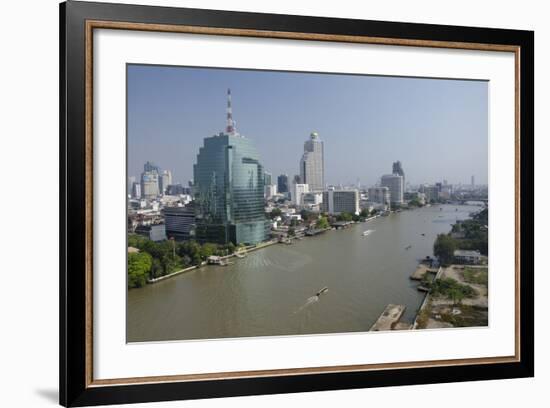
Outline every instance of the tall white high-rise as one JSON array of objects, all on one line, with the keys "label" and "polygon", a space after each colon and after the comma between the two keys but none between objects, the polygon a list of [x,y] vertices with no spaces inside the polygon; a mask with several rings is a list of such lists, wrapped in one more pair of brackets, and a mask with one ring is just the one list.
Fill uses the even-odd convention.
[{"label": "tall white high-rise", "polygon": [[323,143],[316,132],[312,132],[310,135],[310,139],[304,143],[304,152],[300,161],[300,182],[309,186],[310,191],[322,191],[324,188],[324,158]]},{"label": "tall white high-rise", "polygon": [[392,174],[390,175],[383,175],[381,179],[381,187],[388,187],[390,194],[390,200],[392,205],[402,205],[404,201],[403,176],[396,174]]},{"label": "tall white high-rise", "polygon": [[160,193],[163,194],[165,193],[168,186],[172,184],[172,175],[170,170],[164,170],[160,178]]}]

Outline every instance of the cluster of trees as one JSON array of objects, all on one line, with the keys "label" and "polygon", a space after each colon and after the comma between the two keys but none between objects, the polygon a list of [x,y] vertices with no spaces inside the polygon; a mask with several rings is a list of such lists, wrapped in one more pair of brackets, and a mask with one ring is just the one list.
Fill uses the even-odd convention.
[{"label": "cluster of trees", "polygon": [[144,252],[140,253],[128,253],[128,288],[132,288],[141,287],[145,285],[149,276],[152,267],[153,259],[148,253]]},{"label": "cluster of trees", "polygon": [[443,279],[439,279],[431,283],[431,291],[432,295],[437,296],[442,296],[447,298],[453,301],[453,304],[460,304],[464,298],[470,298],[476,296],[476,291],[472,287],[460,283],[454,279],[450,278],[445,278]]},{"label": "cluster of trees", "polygon": [[423,207],[423,205],[419,199],[417,198],[415,198],[408,202],[409,207]]},{"label": "cluster of trees", "polygon": [[359,214],[354,214],[346,212],[342,212],[342,213],[336,216],[336,220],[339,221],[354,221],[356,222],[361,221],[369,217],[369,215],[374,215],[375,212],[369,213],[368,209],[365,208],[361,210]]},{"label": "cluster of trees", "polygon": [[445,266],[453,262],[454,250],[458,249],[469,250],[477,250],[484,255],[488,255],[488,229],[486,228],[488,220],[488,209],[484,209],[469,220],[464,220],[453,225],[452,232],[456,233],[463,232],[463,238],[454,238],[450,235],[446,234],[439,234],[434,244],[434,255],[438,257],[441,263]]},{"label": "cluster of trees", "polygon": [[128,288],[143,286],[149,278],[155,278],[166,275],[189,266],[199,265],[210,256],[215,255],[223,256],[234,253],[238,248],[232,243],[225,245],[219,245],[210,243],[200,244],[195,241],[189,241],[179,242],[172,240],[157,242],[152,241],[142,236],[133,234],[128,236],[128,246],[139,249],[140,253],[132,253],[128,254]]},{"label": "cluster of trees", "polygon": [[316,223],[316,228],[321,229],[326,229],[330,227],[330,224],[327,217],[326,216],[323,216],[319,217]]}]

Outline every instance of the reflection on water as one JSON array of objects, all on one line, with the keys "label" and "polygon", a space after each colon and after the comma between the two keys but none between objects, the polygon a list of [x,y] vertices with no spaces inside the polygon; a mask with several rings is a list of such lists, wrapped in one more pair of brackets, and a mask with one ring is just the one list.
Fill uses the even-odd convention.
[{"label": "reflection on water", "polygon": [[[366,331],[390,302],[406,305],[405,320],[412,321],[423,297],[408,277],[414,271],[419,259],[432,254],[433,241],[438,233],[447,233],[456,220],[467,218],[477,207],[444,205],[403,212],[356,225],[349,229],[333,231],[296,242],[292,245],[275,245],[256,251],[226,267],[208,266],[161,282],[128,292],[127,327],[128,341],[146,341],[200,339],[230,337],[331,333]],[[326,292],[316,295],[324,287],[329,288]],[[367,236],[362,235],[368,229],[373,230]]]}]

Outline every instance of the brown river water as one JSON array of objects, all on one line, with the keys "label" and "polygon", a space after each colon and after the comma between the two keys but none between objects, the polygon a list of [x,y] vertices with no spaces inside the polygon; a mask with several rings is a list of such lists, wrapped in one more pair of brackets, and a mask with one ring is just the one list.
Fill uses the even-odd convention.
[{"label": "brown river water", "polygon": [[[305,238],[290,245],[276,244],[250,253],[243,259],[231,258],[232,264],[226,267],[208,266],[138,289],[127,291],[127,342],[201,339],[354,332],[367,331],[390,302],[407,306],[403,320],[412,322],[425,295],[416,289],[417,283],[408,279],[420,259],[432,254],[432,247],[437,234],[449,232],[452,224],[467,217],[481,207],[465,205],[440,205],[393,214],[355,225],[347,229],[329,231],[318,236]],[[318,297],[314,295],[325,286],[329,290]],[[373,230],[368,236],[362,236],[365,230]]]}]

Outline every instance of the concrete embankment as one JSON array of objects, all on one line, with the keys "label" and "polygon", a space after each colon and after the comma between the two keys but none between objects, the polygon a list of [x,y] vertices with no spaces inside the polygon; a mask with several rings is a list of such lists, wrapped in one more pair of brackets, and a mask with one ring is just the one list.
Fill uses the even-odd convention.
[{"label": "concrete embankment", "polygon": [[406,307],[403,305],[389,304],[377,320],[371,327],[369,331],[384,331],[393,330],[398,323],[402,316],[404,312]]},{"label": "concrete embankment", "polygon": [[[156,278],[150,279],[149,278],[148,283],[156,283],[160,281],[165,280],[167,279],[192,270],[197,269],[197,265],[182,269],[166,275]],[[203,262],[202,264],[203,266],[207,263]]]}]

